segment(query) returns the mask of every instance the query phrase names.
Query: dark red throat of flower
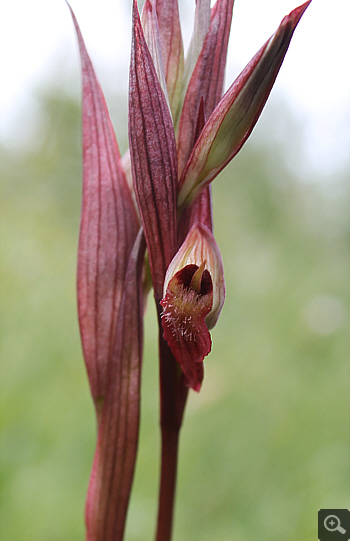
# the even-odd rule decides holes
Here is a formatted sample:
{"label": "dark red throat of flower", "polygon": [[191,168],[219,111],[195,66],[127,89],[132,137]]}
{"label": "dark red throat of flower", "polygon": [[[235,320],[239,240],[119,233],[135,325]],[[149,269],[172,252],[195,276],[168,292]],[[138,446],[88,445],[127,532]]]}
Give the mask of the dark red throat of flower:
{"label": "dark red throat of flower", "polygon": [[196,391],[200,390],[204,374],[203,367],[203,359],[211,351],[211,337],[205,322],[205,318],[212,309],[213,299],[213,286],[210,274],[204,267],[205,262],[199,267],[194,264],[187,265],[175,274],[169,282],[165,296],[161,302],[163,308],[162,323],[165,338],[175,358],[180,365],[185,378],[186,384]]}

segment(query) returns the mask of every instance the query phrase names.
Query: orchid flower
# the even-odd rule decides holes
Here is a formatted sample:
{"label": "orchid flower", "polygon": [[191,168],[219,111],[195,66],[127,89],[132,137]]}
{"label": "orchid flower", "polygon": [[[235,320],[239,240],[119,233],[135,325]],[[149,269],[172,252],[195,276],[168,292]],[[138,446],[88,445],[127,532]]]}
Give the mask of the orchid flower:
{"label": "orchid flower", "polygon": [[98,434],[86,505],[87,541],[121,541],[124,536],[125,523],[135,464],[138,439],[143,328],[142,324],[146,293],[152,286],[158,314],[162,445],[161,454],[161,476],[156,541],[169,541],[171,537],[179,434],[189,388],[200,391],[204,375],[203,360],[211,350],[210,330],[217,322],[225,297],[223,266],[219,249],[214,237],[211,201],[211,182],[239,151],[249,136],[263,109],[289,46],[294,30],[311,0],[290,12],[223,96],[225,64],[234,0],[218,0],[211,9],[209,0],[196,0],[194,29],[188,53],[184,55],[177,0],[145,0],[141,16],[133,0],[132,41],[129,83],[129,151],[121,158],[106,104],[76,20],[72,14],[78,38],[82,66],[83,168],[83,188],[77,275],[78,314],[84,358],[96,411]]}
{"label": "orchid flower", "polygon": [[162,324],[165,338],[175,358],[181,366],[185,383],[195,390],[199,392],[203,377],[203,359],[211,351],[211,342],[209,330],[215,325],[224,303],[225,291],[223,267],[220,253],[212,232],[204,225],[198,222],[190,231],[168,267],[163,288],[163,299],[159,302],[163,308],[162,317]]}

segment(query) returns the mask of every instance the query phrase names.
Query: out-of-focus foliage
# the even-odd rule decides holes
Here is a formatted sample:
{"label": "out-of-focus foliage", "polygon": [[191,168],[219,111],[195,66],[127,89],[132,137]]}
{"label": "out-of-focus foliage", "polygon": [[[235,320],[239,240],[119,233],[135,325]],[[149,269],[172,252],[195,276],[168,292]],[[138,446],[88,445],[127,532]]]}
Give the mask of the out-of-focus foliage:
{"label": "out-of-focus foliage", "polygon": [[[204,384],[200,394],[191,393],[182,434],[174,541],[281,541],[315,541],[318,508],[326,507],[349,507],[349,439],[348,286],[349,266],[347,205],[348,189],[340,174],[325,186],[317,182],[301,182],[282,161],[280,145],[253,138],[235,159],[229,169],[213,183],[215,231],[223,255],[227,289],[226,302],[219,322],[213,333],[213,350],[207,360]],[[49,93],[41,97],[42,115],[38,132],[31,149],[22,152],[2,148],[1,279],[2,298],[1,393],[1,531],[3,540],[40,541],[71,541],[84,538],[83,510],[95,439],[95,423],[79,341],[75,295],[75,273],[81,182],[80,107],[73,99]],[[146,319],[145,354],[143,374],[142,421],[139,454],[126,537],[127,541],[153,539],[159,467],[157,334],[153,304],[150,297]],[[299,133],[288,133],[292,142]]]}

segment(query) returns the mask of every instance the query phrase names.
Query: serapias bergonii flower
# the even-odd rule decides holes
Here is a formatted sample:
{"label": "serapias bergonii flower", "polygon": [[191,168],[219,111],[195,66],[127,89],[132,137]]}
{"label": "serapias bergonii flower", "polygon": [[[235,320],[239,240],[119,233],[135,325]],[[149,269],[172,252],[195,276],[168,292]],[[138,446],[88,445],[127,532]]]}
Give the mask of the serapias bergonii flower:
{"label": "serapias bergonii flower", "polygon": [[212,233],[205,225],[198,224],[191,229],[182,245],[169,265],[164,282],[163,297],[160,303],[163,308],[162,321],[164,336],[168,343],[174,356],[180,365],[185,378],[186,384],[198,392],[203,379],[203,359],[211,351],[211,340],[209,330],[216,324],[224,302],[225,290],[223,266],[219,249]]}

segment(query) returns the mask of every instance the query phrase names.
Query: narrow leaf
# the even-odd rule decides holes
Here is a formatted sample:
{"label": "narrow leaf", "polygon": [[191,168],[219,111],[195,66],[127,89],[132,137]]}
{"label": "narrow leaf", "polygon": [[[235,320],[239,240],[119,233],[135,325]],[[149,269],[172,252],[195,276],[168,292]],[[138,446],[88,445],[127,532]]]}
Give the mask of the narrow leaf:
{"label": "narrow leaf", "polygon": [[113,361],[110,365],[109,378],[109,385],[101,414],[97,444],[87,498],[86,509],[87,541],[122,541],[124,532],[127,511],[135,465],[139,429],[140,385],[142,350],[143,293],[142,288],[142,278],[145,247],[143,232],[140,230],[130,257],[125,280],[125,286],[118,324],[118,333]]}
{"label": "narrow leaf", "polygon": [[177,163],[175,138],[171,116],[158,80],[151,56],[145,41],[135,0],[133,15],[133,32],[129,92],[129,135],[131,159],[135,191],[148,249],[155,298],[160,301],[162,294],[162,287],[166,269],[172,258],[176,249],[176,239],[177,235],[176,220]]}
{"label": "narrow leaf", "polygon": [[83,90],[82,118],[83,156],[83,192],[78,257],[77,286],[79,320],[84,356],[90,383],[91,391],[97,406],[105,395],[108,380],[107,375],[108,364],[113,355],[117,326],[127,264],[140,225],[121,163],[121,158],[112,125],[102,91],[98,82],[75,17],[72,13],[79,43],[82,66]]}
{"label": "narrow leaf", "polygon": [[192,143],[194,136],[195,125],[194,116],[199,109],[202,99],[205,106],[205,117],[208,118],[222,96],[229,34],[230,30],[234,0],[218,0],[212,9],[209,29],[204,42],[189,82],[183,104],[182,111],[179,123],[177,137],[179,177],[181,175],[193,148]]}
{"label": "narrow leaf", "polygon": [[184,57],[182,37],[179,17],[178,0],[156,0],[156,7],[160,36],[162,55],[168,92],[168,96],[173,118],[175,118],[177,108],[180,97],[182,84],[182,78],[184,63]]}
{"label": "narrow leaf", "polygon": [[276,32],[263,46],[249,63],[223,97],[209,118],[198,139],[186,166],[180,183],[181,187],[179,195],[178,204],[183,211],[203,188],[208,185],[237,153],[247,139],[256,123],[267,100],[290,43],[294,31],[302,15],[310,3],[311,0],[294,10],[284,18]]}
{"label": "narrow leaf", "polygon": [[152,0],[146,0],[144,4],[141,16],[141,21],[146,42],[153,61],[156,72],[162,89],[170,110],[168,98],[167,88],[164,69],[161,47],[159,29],[155,6]]}
{"label": "narrow leaf", "polygon": [[210,21],[210,0],[196,0],[196,4],[194,26],[193,32],[190,43],[189,48],[185,62],[183,86],[185,92],[198,58],[209,29]]}

